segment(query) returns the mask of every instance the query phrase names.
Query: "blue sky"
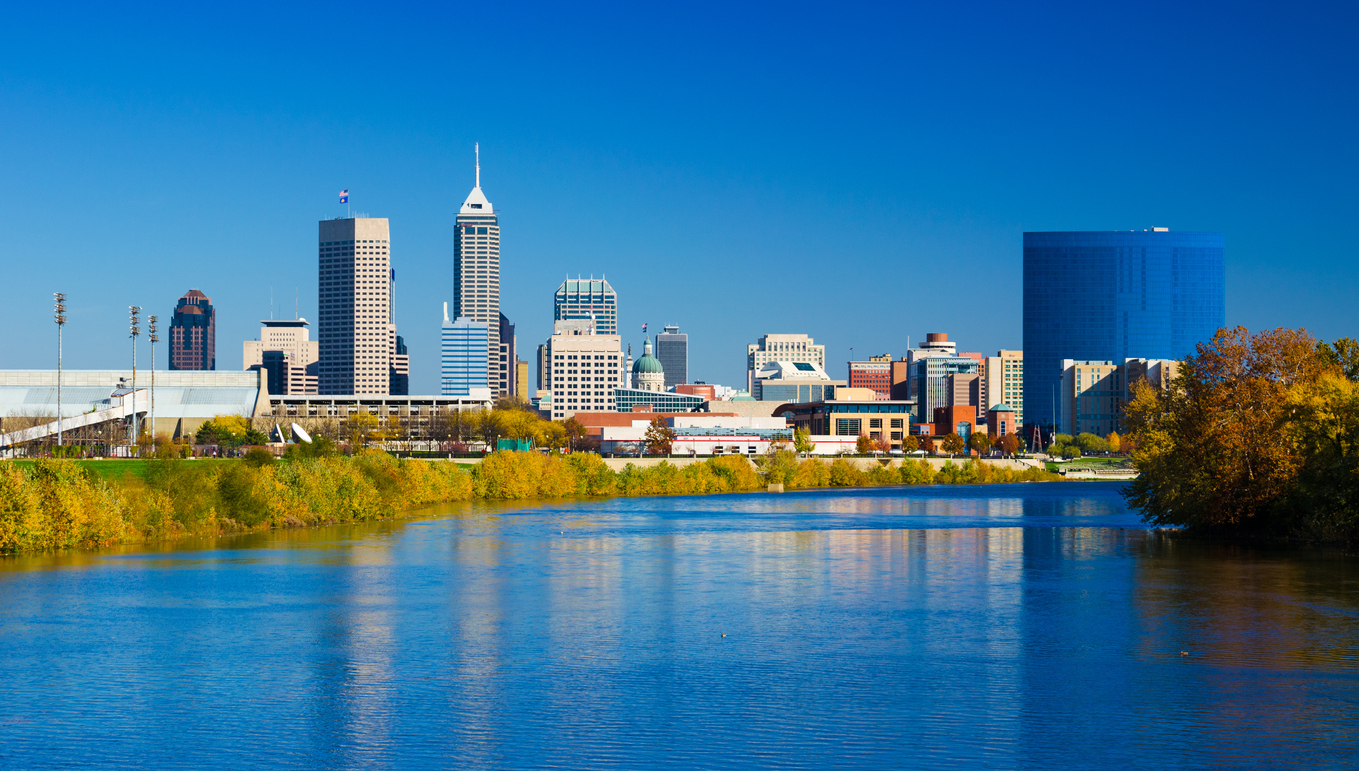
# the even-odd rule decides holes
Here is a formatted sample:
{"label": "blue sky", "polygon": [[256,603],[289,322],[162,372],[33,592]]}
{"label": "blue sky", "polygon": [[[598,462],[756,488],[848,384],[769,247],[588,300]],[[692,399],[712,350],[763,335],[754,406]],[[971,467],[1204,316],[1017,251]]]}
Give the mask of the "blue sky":
{"label": "blue sky", "polygon": [[691,336],[691,379],[743,384],[744,346],[766,332],[806,332],[827,345],[831,373],[842,375],[850,354],[900,353],[929,331],[947,331],[967,351],[1020,347],[1022,231],[1168,228],[1226,232],[1229,324],[1306,327],[1325,339],[1359,333],[1359,274],[1354,225],[1357,200],[1355,5],[1234,4],[752,5],[378,5],[10,6],[0,68],[0,218],[5,234],[0,369],[53,366],[52,291],[69,294],[65,365],[78,369],[127,366],[126,305],[139,304],[167,320],[179,295],[198,287],[218,305],[218,368],[239,368],[241,340],[255,337],[273,286],[279,314],[316,316],[316,220],[342,212],[335,193],[349,187],[355,211],[391,218],[399,329],[411,348],[413,392],[435,392],[441,303],[452,296],[451,224],[472,183],[472,143],[482,143],[483,188],[502,215],[503,304],[527,353],[551,331],[551,293],[565,276],[605,274],[619,293],[624,338],[640,347],[640,324],[677,324]]}

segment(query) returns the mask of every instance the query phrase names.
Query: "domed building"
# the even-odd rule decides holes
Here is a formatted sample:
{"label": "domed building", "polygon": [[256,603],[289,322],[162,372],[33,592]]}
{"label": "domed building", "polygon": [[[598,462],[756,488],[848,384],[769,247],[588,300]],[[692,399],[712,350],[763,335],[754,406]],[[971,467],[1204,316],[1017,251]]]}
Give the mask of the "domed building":
{"label": "domed building", "polygon": [[664,369],[661,363],[652,353],[652,343],[646,339],[642,356],[632,366],[632,388],[639,390],[661,392],[665,391]]}

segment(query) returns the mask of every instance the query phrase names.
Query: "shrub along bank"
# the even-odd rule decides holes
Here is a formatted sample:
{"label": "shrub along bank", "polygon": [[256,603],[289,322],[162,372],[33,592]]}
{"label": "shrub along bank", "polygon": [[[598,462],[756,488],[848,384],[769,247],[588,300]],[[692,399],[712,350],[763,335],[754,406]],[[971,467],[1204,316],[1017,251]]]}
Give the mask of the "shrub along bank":
{"label": "shrub along bank", "polygon": [[394,516],[411,507],[454,501],[703,494],[755,491],[774,483],[793,488],[944,483],[959,484],[1058,480],[1057,475],[1037,470],[1018,472],[972,461],[935,471],[927,462],[907,460],[899,467],[880,466],[866,472],[847,461],[799,460],[789,451],[760,458],[756,466],[741,457],[724,457],[679,467],[666,463],[647,468],[629,467],[614,473],[597,455],[505,452],[493,454],[469,471],[454,464],[394,458],[382,453],[275,460],[265,455],[237,462],[207,463],[170,458],[148,461],[143,474],[111,479],[68,460],[42,460],[27,465],[0,461],[0,552],[87,548],[277,528],[361,521]]}

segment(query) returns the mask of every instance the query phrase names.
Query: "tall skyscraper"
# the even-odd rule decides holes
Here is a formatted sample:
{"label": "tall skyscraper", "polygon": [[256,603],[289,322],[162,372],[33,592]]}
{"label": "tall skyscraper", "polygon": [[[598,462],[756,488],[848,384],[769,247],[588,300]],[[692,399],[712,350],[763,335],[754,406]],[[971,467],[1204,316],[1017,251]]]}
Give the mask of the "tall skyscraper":
{"label": "tall skyscraper", "polygon": [[486,352],[487,334],[486,325],[464,317],[450,321],[447,302],[445,303],[441,339],[441,375],[440,394],[444,396],[490,396],[490,389],[486,386],[488,357]]}
{"label": "tall skyscraper", "polygon": [[264,369],[268,371],[268,388],[270,395],[317,394],[319,367],[319,343],[309,339],[306,319],[282,320],[263,320],[259,340],[243,341],[243,370]]}
{"label": "tall skyscraper", "polygon": [[455,277],[453,317],[459,320],[465,318],[485,325],[487,329],[487,386],[496,392],[500,387],[498,358],[500,345],[500,229],[492,205],[480,189],[479,143],[476,150],[475,186],[463,204],[455,221],[454,246],[454,261]]}
{"label": "tall skyscraper", "polygon": [[516,390],[517,372],[517,339],[514,326],[504,314],[500,312],[498,326],[499,348],[498,355],[494,358],[496,370],[491,374],[491,378],[496,384],[493,390],[497,396],[525,396]]}
{"label": "tall skyscraper", "polygon": [[319,226],[319,311],[318,336],[320,363],[318,390],[323,394],[390,394],[393,368],[400,363],[395,323],[391,314],[391,273],[388,222],[387,218],[350,218],[320,221]]}
{"label": "tall skyscraper", "polygon": [[1093,232],[1030,232],[1023,235],[1024,273],[1023,284],[1024,424],[1050,426],[1056,424],[1060,397],[1061,364],[1064,359],[1121,362],[1128,358],[1182,359],[1225,324],[1225,239],[1222,233],[1191,232],[1173,233],[1164,227],[1141,231]]}
{"label": "tall skyscraper", "polygon": [[664,369],[666,391],[672,389],[675,385],[687,383],[687,366],[688,362],[687,345],[687,334],[681,333],[678,327],[667,325],[662,332],[656,335],[655,346],[655,356]]}
{"label": "tall skyscraper", "polygon": [[609,283],[602,277],[598,279],[566,279],[554,294],[554,321],[593,318],[597,334],[618,335],[617,320],[617,295]]}
{"label": "tall skyscraper", "polygon": [[215,370],[215,310],[211,303],[211,299],[195,288],[180,298],[172,316],[170,333],[169,370]]}
{"label": "tall skyscraper", "polygon": [[825,356],[824,345],[816,345],[812,338],[803,334],[767,334],[759,339],[757,344],[748,345],[747,358],[747,390],[754,394],[755,374],[768,363],[776,361],[799,362],[814,364],[825,370]]}

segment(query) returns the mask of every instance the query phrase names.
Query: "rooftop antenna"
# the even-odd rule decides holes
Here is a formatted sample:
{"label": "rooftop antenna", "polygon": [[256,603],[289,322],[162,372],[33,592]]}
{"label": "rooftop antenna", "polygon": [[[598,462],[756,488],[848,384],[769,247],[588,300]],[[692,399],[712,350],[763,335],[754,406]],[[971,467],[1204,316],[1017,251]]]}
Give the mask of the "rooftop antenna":
{"label": "rooftop antenna", "polygon": [[475,187],[480,188],[480,176],[479,153],[479,142],[474,144],[476,160],[476,182]]}

